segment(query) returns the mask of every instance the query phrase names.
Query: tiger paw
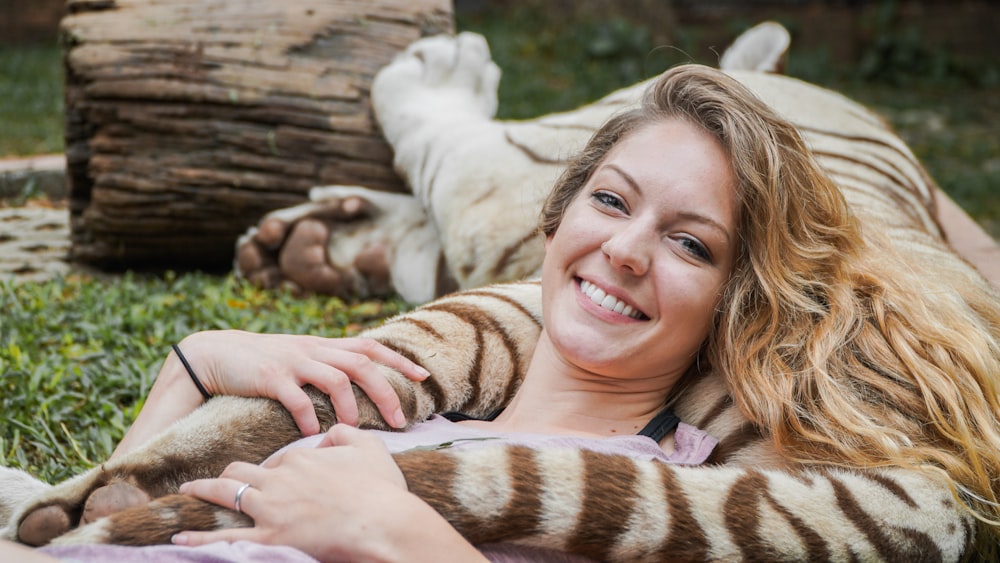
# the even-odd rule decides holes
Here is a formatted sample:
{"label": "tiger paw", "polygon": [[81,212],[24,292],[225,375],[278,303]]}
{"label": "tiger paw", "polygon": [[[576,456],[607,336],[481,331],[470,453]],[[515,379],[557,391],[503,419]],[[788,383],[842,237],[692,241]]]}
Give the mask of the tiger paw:
{"label": "tiger paw", "polygon": [[86,501],[78,504],[70,498],[60,498],[50,499],[26,511],[17,527],[17,539],[23,543],[35,546],[47,545],[56,538],[65,534],[78,525],[84,525],[103,517],[131,507],[149,502],[151,496],[134,485],[123,481],[117,481],[96,488],[86,497]]}
{"label": "tiger paw", "polygon": [[40,546],[47,545],[53,539],[69,531],[73,524],[70,514],[66,507],[58,505],[49,505],[31,511],[21,521],[17,528],[17,540],[25,544],[33,546]]}
{"label": "tiger paw", "polygon": [[52,488],[49,484],[43,482],[18,469],[4,467],[0,467],[0,539],[13,540],[16,536],[16,527],[11,522],[22,506],[43,495]]}
{"label": "tiger paw", "polygon": [[[372,218],[376,210],[368,201],[358,196],[346,194],[342,197],[336,196],[271,213],[239,240],[236,252],[236,269],[238,274],[259,286],[268,288],[285,287],[297,293],[318,293],[343,297],[381,295],[389,294],[388,273],[384,245],[374,244],[359,248],[345,261],[334,262],[327,249],[335,242],[340,246],[359,234],[358,226]],[[340,235],[336,241],[331,240],[335,232]]]}
{"label": "tiger paw", "polygon": [[400,289],[393,282],[393,259],[402,239],[411,237],[413,229],[426,229],[423,212],[411,196],[342,186],[313,188],[308,203],[270,213],[255,227],[250,229],[237,243],[235,269],[237,274],[259,286],[269,288],[286,287],[298,293],[315,293],[348,298],[385,297]]}
{"label": "tiger paw", "polygon": [[436,128],[435,124],[460,120],[490,120],[495,116],[498,103],[497,93],[500,77],[499,67],[492,61],[488,45],[482,36],[472,33],[461,33],[456,36],[437,36],[421,39],[413,43],[392,62],[377,73],[372,84],[372,101],[375,112],[386,138],[397,152],[406,135],[422,136],[426,127]]}
{"label": "tiger paw", "polygon": [[118,481],[96,489],[89,496],[84,506],[80,522],[81,526],[93,522],[103,517],[137,505],[148,503],[150,499],[149,494],[132,484],[126,482]]}
{"label": "tiger paw", "polygon": [[171,494],[142,504],[129,507],[72,530],[54,539],[51,545],[110,544],[132,546],[144,546],[170,543],[173,535],[183,531],[209,531],[227,528],[250,527],[254,522],[247,516],[187,495]]}

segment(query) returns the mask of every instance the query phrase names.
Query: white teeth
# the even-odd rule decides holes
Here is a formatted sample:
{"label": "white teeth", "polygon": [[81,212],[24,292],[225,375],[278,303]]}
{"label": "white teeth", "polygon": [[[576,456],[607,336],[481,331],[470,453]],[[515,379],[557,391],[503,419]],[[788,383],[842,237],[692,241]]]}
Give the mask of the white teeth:
{"label": "white teeth", "polygon": [[594,302],[603,308],[636,319],[641,318],[642,314],[618,299],[608,294],[588,281],[581,280],[581,291]]}

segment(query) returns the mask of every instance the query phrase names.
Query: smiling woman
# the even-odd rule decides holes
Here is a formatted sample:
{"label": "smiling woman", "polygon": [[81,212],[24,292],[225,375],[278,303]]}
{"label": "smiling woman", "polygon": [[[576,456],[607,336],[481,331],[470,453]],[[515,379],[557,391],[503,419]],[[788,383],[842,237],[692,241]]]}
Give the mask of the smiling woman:
{"label": "smiling woman", "polygon": [[[682,377],[698,353],[712,327],[714,310],[731,273],[736,254],[737,187],[727,156],[720,143],[700,126],[682,119],[666,118],[641,126],[619,141],[598,165],[588,181],[567,206],[555,231],[548,235],[543,270],[543,295],[546,301],[545,332],[565,360],[583,370],[619,374],[614,377],[645,378],[661,395]],[[615,311],[615,307],[630,307],[631,317]]]}

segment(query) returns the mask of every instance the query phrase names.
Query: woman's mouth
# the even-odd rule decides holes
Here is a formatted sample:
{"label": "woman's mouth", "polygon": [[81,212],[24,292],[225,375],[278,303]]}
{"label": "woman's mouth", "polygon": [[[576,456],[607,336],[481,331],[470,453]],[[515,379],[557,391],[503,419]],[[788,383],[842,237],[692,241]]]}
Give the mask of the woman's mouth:
{"label": "woman's mouth", "polygon": [[580,284],[581,291],[594,303],[607,310],[612,311],[637,320],[649,320],[645,314],[613,296],[589,282],[581,279]]}

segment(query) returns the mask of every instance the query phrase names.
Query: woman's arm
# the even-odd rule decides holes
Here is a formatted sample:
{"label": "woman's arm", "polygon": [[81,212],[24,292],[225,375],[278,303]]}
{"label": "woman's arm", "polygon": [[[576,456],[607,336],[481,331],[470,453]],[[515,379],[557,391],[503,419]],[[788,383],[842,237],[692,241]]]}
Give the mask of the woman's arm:
{"label": "woman's arm", "polygon": [[225,507],[233,507],[237,491],[246,483],[252,484],[241,495],[241,510],[254,520],[255,527],[229,529],[211,532],[184,532],[173,537],[174,544],[199,545],[213,542],[246,540],[260,543],[290,545],[306,552],[320,560],[433,561],[484,561],[484,557],[432,508],[407,491],[403,476],[381,441],[377,437],[345,425],[336,425],[326,435],[319,448],[293,450],[263,466],[234,462],[219,478],[194,481],[181,486],[182,492]]}
{"label": "woman's arm", "polygon": [[[372,400],[390,426],[400,428],[406,425],[398,397],[375,364],[382,364],[396,369],[412,380],[421,381],[427,377],[426,370],[385,346],[367,338],[324,338],[304,335],[260,334],[232,330],[199,332],[185,338],[178,346],[205,389],[212,395],[233,395],[276,399],[288,409],[305,436],[321,431],[310,399],[301,388],[308,383],[329,395],[341,422],[357,424],[358,410],[351,384],[357,384]],[[116,449],[113,458],[131,450],[202,404],[204,399],[175,352],[171,352],[166,359],[138,417]]]}

